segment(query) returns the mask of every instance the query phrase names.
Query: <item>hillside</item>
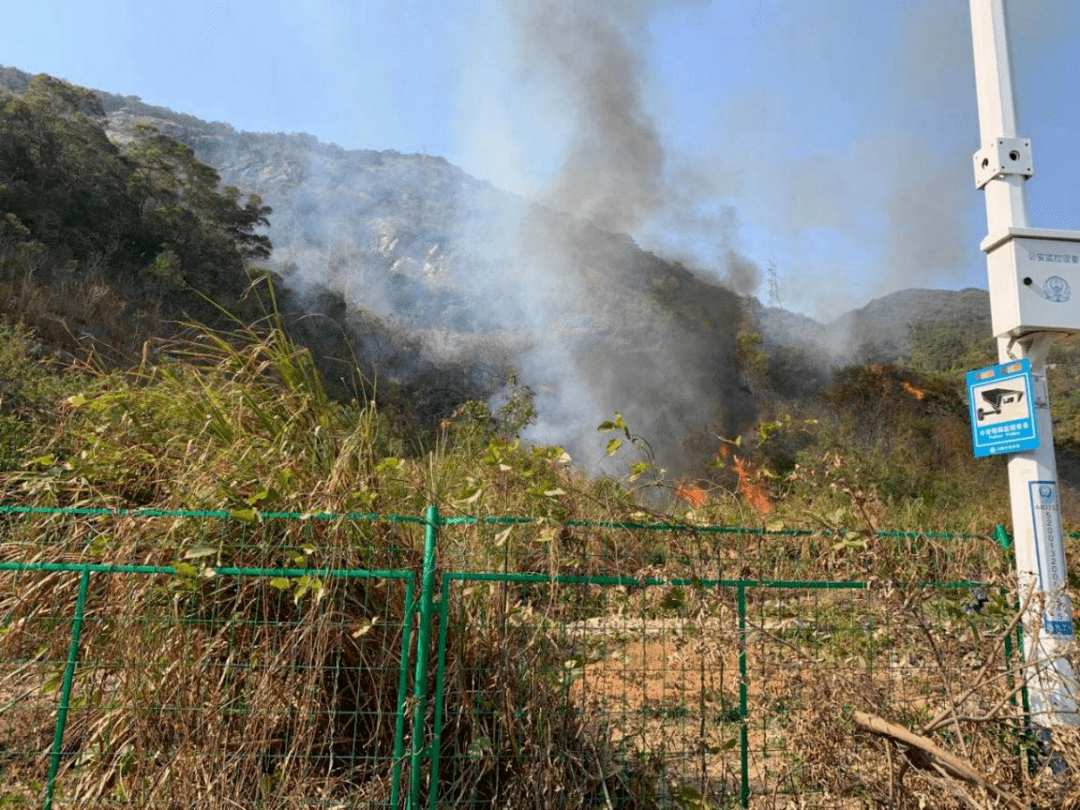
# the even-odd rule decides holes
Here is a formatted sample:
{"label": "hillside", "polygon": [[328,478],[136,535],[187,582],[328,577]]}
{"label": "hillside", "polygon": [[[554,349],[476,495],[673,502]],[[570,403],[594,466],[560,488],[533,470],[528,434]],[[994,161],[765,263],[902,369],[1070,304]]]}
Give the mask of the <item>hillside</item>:
{"label": "hillside", "polygon": [[[757,407],[736,372],[735,339],[743,318],[743,301],[724,287],[639,249],[626,235],[610,234],[472,179],[440,158],[337,148],[301,135],[239,133],[120,98],[101,96],[109,115],[109,136],[121,144],[133,136],[136,125],[149,123],[192,147],[199,158],[214,166],[226,182],[254,191],[275,210],[269,234],[275,246],[272,265],[305,308],[316,308],[319,295],[340,296],[349,310],[363,310],[389,326],[401,342],[414,344],[449,375],[468,373],[476,396],[496,396],[510,367],[536,392],[538,415],[534,438],[575,444],[584,455],[597,453],[590,429],[619,408],[657,442],[669,465],[686,468],[696,463],[681,443],[709,427],[734,435],[752,425]],[[388,382],[415,382],[422,377],[403,356],[381,371]]]}
{"label": "hillside", "polygon": [[[716,272],[701,273],[640,250],[628,236],[609,233],[494,188],[435,156],[341,149],[302,135],[248,133],[101,92],[111,138],[123,143],[139,124],[150,124],[191,147],[229,183],[258,193],[274,210],[269,234],[276,248],[271,263],[306,310],[341,313],[365,312],[386,326],[394,337],[366,342],[416,347],[416,352],[390,352],[394,359],[379,370],[384,380],[445,387],[455,383],[462,396],[497,397],[509,367],[537,394],[538,423],[528,435],[538,440],[563,442],[593,461],[602,457],[590,427],[617,410],[654,441],[665,466],[694,473],[717,447],[709,435],[736,436],[750,429],[763,411],[762,400],[809,395],[846,363],[908,362],[914,325],[951,312],[986,323],[988,307],[981,291],[913,291],[895,294],[826,324],[734,294],[716,281]],[[752,358],[743,354],[756,335],[771,364],[765,387],[755,384]],[[450,402],[436,397],[429,418]],[[413,366],[429,360],[423,372]]]}
{"label": "hillside", "polygon": [[[985,292],[911,290],[893,293],[826,324],[733,293],[708,275],[643,251],[630,239],[493,188],[437,157],[339,148],[304,135],[246,133],[127,98],[39,79],[2,68],[0,82],[14,100],[49,92],[67,104],[49,125],[57,138],[80,137],[117,174],[112,211],[149,211],[145,227],[134,214],[124,222],[100,221],[76,210],[59,230],[49,231],[49,216],[26,215],[43,252],[22,279],[18,315],[36,327],[40,353],[76,357],[80,346],[104,354],[123,343],[132,359],[146,338],[171,332],[170,321],[182,313],[213,322],[221,315],[209,298],[250,319],[266,307],[242,292],[269,269],[277,282],[277,306],[291,335],[310,350],[332,394],[343,398],[373,395],[424,437],[470,400],[517,408],[524,440],[565,446],[588,471],[621,474],[645,460],[671,481],[682,475],[737,489],[747,476],[716,460],[728,441],[747,439],[741,454],[771,476],[810,462],[828,448],[849,447],[868,461],[866,476],[892,476],[887,498],[919,497],[919,487],[956,489],[955,475],[981,477],[966,448],[961,372],[994,360]],[[1064,478],[1073,484],[1080,406],[1073,392],[1075,348],[1069,342],[1060,348],[1055,391]],[[179,226],[242,237],[225,275],[198,257],[199,242],[180,238]],[[639,442],[609,459],[606,435],[594,428],[618,411]],[[110,231],[141,248],[135,254],[93,248]],[[233,211],[234,224],[215,224],[195,210]],[[938,392],[926,400],[895,396],[905,385]],[[900,480],[890,471],[889,447],[906,457]],[[122,237],[124,227],[146,230],[133,241]],[[884,427],[869,424],[870,413],[881,413]],[[191,206],[180,220],[165,211]],[[58,184],[56,194],[83,192]],[[26,136],[9,129],[9,144]]]}

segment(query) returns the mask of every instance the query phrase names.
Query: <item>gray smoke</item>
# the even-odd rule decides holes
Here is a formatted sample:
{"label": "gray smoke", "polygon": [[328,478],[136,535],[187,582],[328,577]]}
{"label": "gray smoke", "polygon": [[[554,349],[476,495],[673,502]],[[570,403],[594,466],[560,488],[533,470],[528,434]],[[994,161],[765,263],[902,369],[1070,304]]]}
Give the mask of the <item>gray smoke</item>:
{"label": "gray smoke", "polygon": [[[617,410],[624,412],[634,429],[652,441],[663,464],[685,470],[692,466],[688,437],[712,431],[736,432],[753,416],[753,408],[738,388],[730,351],[740,317],[737,298],[718,289],[710,298],[711,311],[698,312],[696,325],[672,321],[672,306],[681,306],[685,318],[694,302],[678,298],[682,287],[693,283],[665,272],[660,282],[655,256],[637,254],[627,239],[620,255],[612,255],[610,236],[584,232],[560,217],[530,214],[521,222],[513,250],[529,267],[515,282],[523,315],[541,337],[525,364],[544,392],[541,422],[531,436],[542,441],[567,441],[568,434],[587,459],[597,458],[605,438],[586,432]],[[663,7],[695,5],[644,0],[599,0],[585,4],[559,0],[517,0],[508,7],[515,78],[538,100],[537,117],[550,115],[562,137],[547,181],[534,197],[552,209],[585,219],[607,232],[647,235],[657,222],[708,218],[696,198],[669,178],[661,135],[644,99],[650,19]],[[727,238],[728,224],[714,219],[718,262],[734,290],[751,293],[760,280],[756,265],[738,253]],[[700,262],[700,251],[687,249],[678,256],[694,266]],[[606,325],[628,321],[618,333]],[[648,285],[671,285],[664,293]]]}
{"label": "gray smoke", "polygon": [[[731,350],[742,318],[737,294],[759,293],[763,273],[742,247],[740,233],[748,222],[769,232],[789,250],[780,270],[783,302],[811,302],[821,311],[839,312],[903,285],[947,286],[962,273],[977,238],[972,205],[965,206],[975,113],[965,4],[918,0],[904,6],[884,80],[841,67],[835,54],[874,14],[862,4],[863,18],[822,12],[814,3],[761,14],[761,26],[778,28],[768,58],[784,61],[791,75],[822,75],[821,109],[839,120],[867,99],[889,94],[896,101],[869,130],[827,139],[807,130],[755,80],[716,110],[700,109],[715,120],[715,148],[670,152],[650,105],[649,28],[654,15],[691,4],[653,0],[510,0],[487,74],[506,73],[519,97],[499,125],[470,127],[476,151],[491,154],[490,165],[506,166],[540,153],[519,175],[530,179],[533,205],[462,178],[439,160],[408,155],[355,167],[364,177],[347,174],[348,155],[324,154],[305,169],[318,182],[293,207],[292,224],[280,214],[290,207],[270,198],[287,239],[275,233],[275,243],[311,281],[345,291],[351,301],[419,339],[428,355],[450,363],[477,354],[511,355],[524,380],[536,389],[541,416],[530,437],[569,445],[584,464],[604,455],[594,427],[617,410],[665,453],[661,463],[685,468],[684,440],[695,433],[734,435],[754,417],[752,400],[740,388]],[[725,287],[704,285],[690,273],[638,251],[624,232],[655,253],[709,273]],[[845,253],[851,245],[878,245],[871,266]],[[499,124],[495,108],[505,100],[492,93],[481,113]],[[837,247],[827,259],[814,261],[824,240]],[[528,119],[517,128],[505,124],[512,115]]]}
{"label": "gray smoke", "polygon": [[642,100],[643,46],[647,39],[649,12],[655,4],[644,0],[600,0],[588,3],[574,3],[563,0],[518,0],[511,11],[520,43],[518,68],[526,82],[544,82],[553,96],[562,98],[572,126],[561,164],[542,196],[544,201],[556,208],[589,218],[606,231],[630,231],[659,207],[663,199],[664,152],[654,123]]}

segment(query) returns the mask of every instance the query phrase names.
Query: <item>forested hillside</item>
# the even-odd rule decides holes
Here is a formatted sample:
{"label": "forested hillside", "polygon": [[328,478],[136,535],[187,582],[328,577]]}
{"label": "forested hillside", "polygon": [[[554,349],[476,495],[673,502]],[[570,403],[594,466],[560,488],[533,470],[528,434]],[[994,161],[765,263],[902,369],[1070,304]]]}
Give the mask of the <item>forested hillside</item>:
{"label": "forested hillside", "polygon": [[[578,312],[551,311],[549,331],[508,330],[467,299],[477,254],[454,249],[444,210],[419,196],[430,186],[434,201],[456,200],[478,218],[477,206],[511,199],[439,161],[423,166],[408,156],[353,155],[307,142],[315,152],[358,171],[356,229],[385,229],[345,251],[339,233],[323,245],[300,208],[317,209],[329,173],[304,186],[314,169],[289,150],[304,139],[231,133],[251,150],[231,145],[230,176],[258,179],[286,204],[287,225],[275,231],[276,213],[249,189],[223,185],[220,174],[163,129],[222,147],[230,129],[173,114],[180,122],[134,114],[113,96],[109,115],[100,95],[45,76],[24,80],[7,70],[0,102],[0,309],[7,323],[30,329],[9,334],[9,357],[45,364],[62,377],[73,365],[102,375],[178,356],[162,339],[178,335],[179,321],[222,330],[246,329],[276,310],[255,332],[270,340],[275,328],[312,357],[321,388],[342,403],[378,400],[397,457],[422,456],[463,418],[508,441],[523,428],[533,444],[568,447],[587,474],[623,478],[630,491],[667,509],[733,502],[747,506],[756,521],[803,514],[828,526],[852,520],[923,525],[1007,520],[1001,464],[971,458],[962,373],[995,360],[983,292],[911,291],[882,299],[829,325],[761,305],[590,225],[540,211],[531,227],[567,246],[582,269],[574,289],[590,291]],[[34,458],[59,405],[44,396],[23,401],[29,372],[11,370],[5,400],[5,468],[19,469]],[[1051,380],[1068,511],[1080,480],[1078,354],[1075,342],[1061,342]],[[573,391],[603,391],[603,407],[569,425],[560,406]],[[281,257],[270,253],[275,232],[288,244]],[[847,504],[839,513],[818,504],[823,497]],[[535,341],[566,344],[536,355]],[[621,426],[615,434],[595,430],[602,421]],[[528,432],[537,419],[546,420],[546,433]],[[537,369],[536,357],[566,361]],[[505,294],[505,278],[486,266]],[[338,206],[341,233],[349,226]]]}
{"label": "forested hillside", "polygon": [[43,75],[34,78],[21,94],[0,93],[0,279],[9,316],[18,316],[44,330],[51,347],[71,346],[83,337],[94,341],[102,351],[131,349],[131,336],[150,337],[168,319],[188,315],[212,322],[216,319],[213,303],[235,307],[249,282],[248,263],[270,256],[270,242],[264,231],[270,211],[255,195],[242,195],[235,187],[221,187],[217,172],[195,159],[191,149],[148,128],[122,149],[107,137],[102,106],[94,93]]}
{"label": "forested hillside", "polygon": [[[407,789],[419,807],[735,807],[737,772],[749,806],[984,807],[973,791],[1020,806],[1065,807],[1077,793],[1074,745],[1049,758],[1020,709],[1015,607],[1020,602],[1007,535],[1006,458],[973,459],[963,372],[996,361],[985,291],[904,290],[826,323],[757,302],[720,271],[693,269],[641,250],[633,240],[485,186],[437,157],[343,150],[301,135],[244,133],[124,98],[0,69],[0,806],[231,807],[398,806]],[[1051,379],[1065,529],[1080,528],[1080,346],[1070,337],[1054,348]]]}

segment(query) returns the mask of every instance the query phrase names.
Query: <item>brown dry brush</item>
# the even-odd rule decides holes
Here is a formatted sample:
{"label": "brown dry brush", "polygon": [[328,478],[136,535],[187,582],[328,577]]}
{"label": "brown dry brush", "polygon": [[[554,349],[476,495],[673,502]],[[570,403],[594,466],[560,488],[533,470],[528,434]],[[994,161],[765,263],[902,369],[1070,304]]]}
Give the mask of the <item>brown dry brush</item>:
{"label": "brown dry brush", "polygon": [[[903,672],[836,669],[814,679],[814,698],[791,726],[800,753],[792,777],[809,796],[819,796],[823,806],[975,810],[985,808],[1080,808],[1080,736],[1068,729],[1053,733],[1053,753],[1065,771],[1057,772],[1025,721],[1022,703],[1023,670],[1018,652],[1005,659],[1006,639],[1014,639],[1019,613],[982,618],[969,616],[953,620],[941,611],[939,594],[913,586],[887,594],[886,603],[909,631],[893,640]],[[1014,605],[1015,590],[1003,600]]]}
{"label": "brown dry brush", "polygon": [[[211,575],[215,558],[196,558],[176,575],[91,573],[56,789],[58,799],[79,804],[108,801],[125,806],[212,808],[244,806],[307,807],[314,801],[389,804],[393,774],[406,588],[400,579]],[[446,666],[438,803],[448,806],[531,808],[603,805],[620,781],[600,771],[597,744],[559,688],[557,645],[541,643],[536,630],[504,624],[479,602],[470,602],[451,621]],[[57,710],[79,585],[79,572],[1,572],[0,577],[0,751],[2,794],[37,801],[49,770]],[[23,522],[21,533],[37,535],[34,554],[17,539],[3,545],[4,560],[44,562],[102,562],[99,550],[87,551],[93,519],[34,519]],[[254,531],[234,522],[215,530],[229,566],[271,566],[280,550],[300,548],[307,537],[301,525],[266,525]],[[416,555],[362,554],[363,528],[340,526],[335,547],[322,546],[315,567],[337,569],[401,565]],[[173,565],[183,550],[149,542],[154,520],[129,529],[107,556],[148,565]],[[408,791],[412,714],[403,718],[402,798]],[[434,695],[437,633],[433,627],[428,696]],[[429,741],[434,729],[433,697],[428,699],[422,732]],[[429,761],[423,774],[424,802],[431,787]],[[405,663],[411,685],[414,653]],[[407,548],[416,538],[401,537],[400,545]]]}

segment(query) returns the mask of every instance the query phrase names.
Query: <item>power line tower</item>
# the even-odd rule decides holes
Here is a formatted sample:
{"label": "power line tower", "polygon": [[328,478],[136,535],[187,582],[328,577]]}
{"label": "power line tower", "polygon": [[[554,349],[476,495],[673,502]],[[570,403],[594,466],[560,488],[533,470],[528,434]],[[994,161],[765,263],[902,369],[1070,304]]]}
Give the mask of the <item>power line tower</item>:
{"label": "power line tower", "polygon": [[770,261],[768,265],[767,274],[768,296],[768,306],[778,308],[782,306],[780,297],[779,278],[775,262]]}

